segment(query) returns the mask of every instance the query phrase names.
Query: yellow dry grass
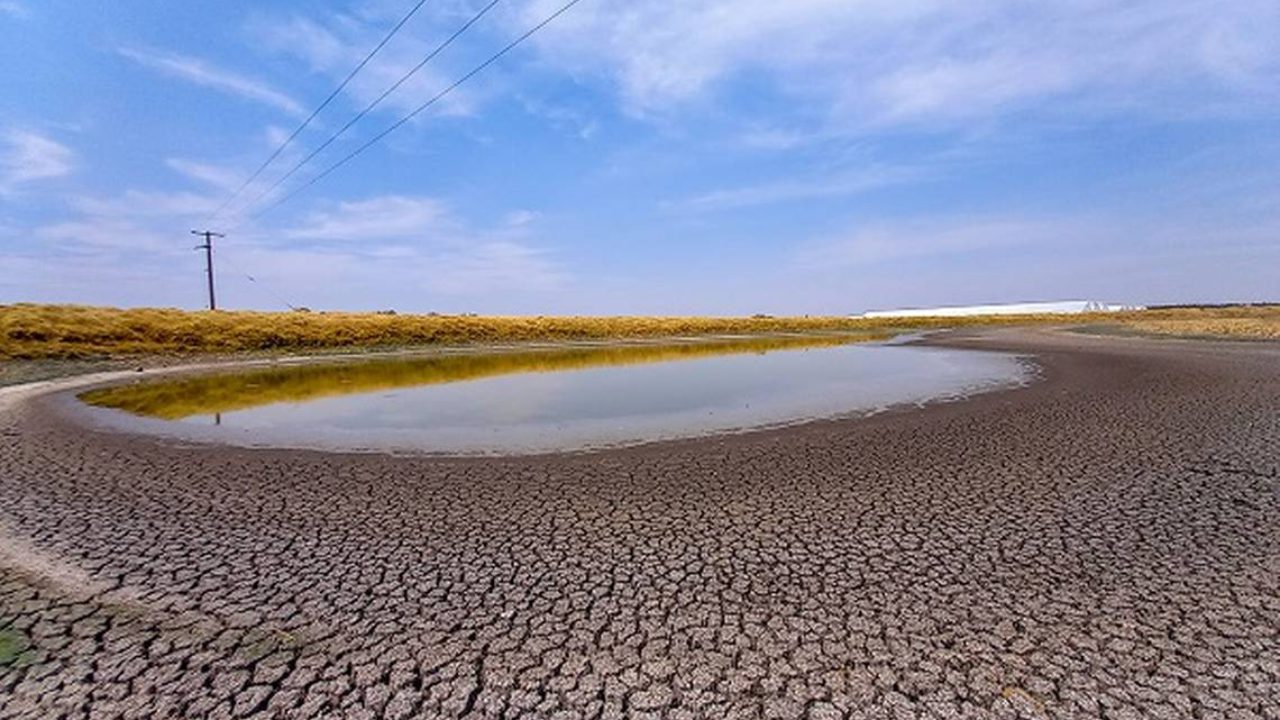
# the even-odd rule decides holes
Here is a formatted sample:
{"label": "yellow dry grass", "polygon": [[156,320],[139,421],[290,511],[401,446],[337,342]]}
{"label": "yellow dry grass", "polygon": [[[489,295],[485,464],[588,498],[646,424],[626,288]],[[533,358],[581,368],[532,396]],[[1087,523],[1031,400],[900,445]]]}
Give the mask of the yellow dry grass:
{"label": "yellow dry grass", "polygon": [[1203,309],[1188,309],[1152,311],[1148,314],[1137,314],[1125,320],[1126,326],[1140,332],[1155,334],[1189,337],[1232,337],[1280,340],[1280,306],[1258,306]]}
{"label": "yellow dry grass", "polygon": [[402,315],[371,313],[249,312],[195,312],[172,309],[123,309],[70,305],[0,304],[0,359],[77,358],[155,354],[226,353],[458,345],[542,341],[595,340],[794,332],[911,330],[974,325],[1052,323],[1124,325],[1145,332],[1197,335],[1222,335],[1272,338],[1280,336],[1280,308],[1231,308],[1200,310],[1158,310],[1116,315],[1077,316],[1043,315],[963,318],[868,319],[845,317],[492,317],[464,315]]}
{"label": "yellow dry grass", "polygon": [[[544,341],[597,340],[825,331],[877,331],[889,327],[886,322],[837,317],[776,318],[652,317],[488,317],[465,315],[398,315],[370,313],[250,312],[194,312],[171,309],[121,309],[83,306],[18,304],[0,307],[0,358],[77,358],[107,355],[226,353],[253,351],[449,346]],[[937,322],[895,322],[892,326],[933,327]]]}

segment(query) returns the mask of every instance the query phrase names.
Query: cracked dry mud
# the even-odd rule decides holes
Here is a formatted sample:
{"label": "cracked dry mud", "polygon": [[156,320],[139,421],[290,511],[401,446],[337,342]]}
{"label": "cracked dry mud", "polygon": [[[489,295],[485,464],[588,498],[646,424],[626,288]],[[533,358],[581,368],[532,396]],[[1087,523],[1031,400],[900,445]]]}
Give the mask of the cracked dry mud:
{"label": "cracked dry mud", "polygon": [[1021,349],[1037,355],[1045,379],[1029,388],[870,418],[590,454],[504,459],[429,459],[189,446],[84,429],[49,396],[33,396],[0,412],[0,531],[0,717],[204,717],[1069,718],[1280,718],[1280,353],[1275,345],[1116,340],[1036,333],[984,333],[947,338],[948,345]]}

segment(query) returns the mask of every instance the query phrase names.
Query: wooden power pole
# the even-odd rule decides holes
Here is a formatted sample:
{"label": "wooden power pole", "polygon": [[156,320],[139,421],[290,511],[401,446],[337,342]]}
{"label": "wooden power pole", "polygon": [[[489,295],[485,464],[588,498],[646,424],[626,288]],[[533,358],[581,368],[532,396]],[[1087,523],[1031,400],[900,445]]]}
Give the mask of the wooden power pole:
{"label": "wooden power pole", "polygon": [[196,246],[194,249],[203,249],[206,255],[207,275],[209,306],[209,310],[216,310],[215,286],[214,279],[213,252],[213,237],[223,238],[225,235],[207,230],[203,231],[192,230],[191,233],[204,238],[204,244]]}

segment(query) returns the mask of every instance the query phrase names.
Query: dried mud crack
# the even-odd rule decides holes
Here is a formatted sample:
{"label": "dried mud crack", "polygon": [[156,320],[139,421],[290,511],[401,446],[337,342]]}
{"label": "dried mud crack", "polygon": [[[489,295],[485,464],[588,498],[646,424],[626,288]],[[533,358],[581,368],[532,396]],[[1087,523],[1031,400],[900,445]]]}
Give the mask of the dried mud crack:
{"label": "dried mud crack", "polygon": [[949,346],[1018,350],[1035,355],[1045,378],[1031,387],[877,417],[589,454],[501,459],[436,459],[190,446],[84,428],[53,395],[33,395],[0,408],[0,717],[701,718],[1280,718],[1280,350],[1269,344],[1192,343],[995,331],[944,337]]}

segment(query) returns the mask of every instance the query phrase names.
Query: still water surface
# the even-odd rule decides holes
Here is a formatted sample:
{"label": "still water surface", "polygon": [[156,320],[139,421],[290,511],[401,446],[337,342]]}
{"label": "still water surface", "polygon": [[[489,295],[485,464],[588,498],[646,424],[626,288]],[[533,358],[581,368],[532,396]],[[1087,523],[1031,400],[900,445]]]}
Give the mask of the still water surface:
{"label": "still water surface", "polygon": [[484,354],[439,355],[272,368],[135,384],[90,392],[81,397],[88,403],[146,417],[142,428],[192,438],[254,445],[424,451],[447,453],[519,453],[585,449],[788,424],[813,419],[874,412],[887,407],[962,396],[1027,382],[1028,367],[1015,356],[876,343],[850,344],[850,338],[808,337],[655,345],[568,348]]}

